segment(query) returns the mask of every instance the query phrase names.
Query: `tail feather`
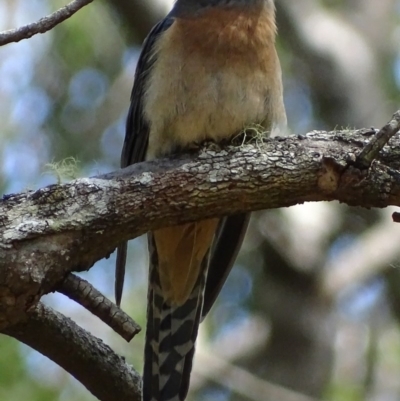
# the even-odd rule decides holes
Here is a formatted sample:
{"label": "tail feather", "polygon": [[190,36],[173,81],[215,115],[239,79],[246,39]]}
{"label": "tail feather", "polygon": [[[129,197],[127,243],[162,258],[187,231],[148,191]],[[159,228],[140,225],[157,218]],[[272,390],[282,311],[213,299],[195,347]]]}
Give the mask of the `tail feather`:
{"label": "tail feather", "polygon": [[127,241],[118,246],[117,251],[116,269],[115,274],[115,295],[116,303],[119,307],[121,302],[124,282],[125,273],[125,269],[127,253]]}
{"label": "tail feather", "polygon": [[163,298],[158,271],[158,257],[154,247],[154,243],[151,235],[149,235],[149,245],[151,258],[148,297],[147,326],[145,352],[145,363],[143,377],[143,401],[183,401],[187,395],[189,384],[196,339],[201,316],[208,261],[208,257],[204,258],[202,269],[202,273],[198,278],[192,292],[186,302],[179,306],[172,305]]}

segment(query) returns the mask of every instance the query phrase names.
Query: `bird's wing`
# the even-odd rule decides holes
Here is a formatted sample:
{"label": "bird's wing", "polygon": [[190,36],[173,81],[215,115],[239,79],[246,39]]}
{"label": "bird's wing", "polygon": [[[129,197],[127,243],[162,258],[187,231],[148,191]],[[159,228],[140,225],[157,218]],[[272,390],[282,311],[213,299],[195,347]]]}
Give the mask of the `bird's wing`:
{"label": "bird's wing", "polygon": [[[173,22],[173,18],[167,17],[155,25],[145,40],[141,54],[137,64],[134,83],[131,95],[131,103],[128,114],[125,139],[122,151],[121,160],[121,168],[125,167],[129,165],[143,161],[145,158],[149,137],[149,126],[143,114],[143,98],[147,80],[155,59],[153,52],[154,45],[160,35],[170,27]],[[115,296],[117,305],[120,305],[123,289],[127,249],[127,242],[118,245],[115,278]]]}

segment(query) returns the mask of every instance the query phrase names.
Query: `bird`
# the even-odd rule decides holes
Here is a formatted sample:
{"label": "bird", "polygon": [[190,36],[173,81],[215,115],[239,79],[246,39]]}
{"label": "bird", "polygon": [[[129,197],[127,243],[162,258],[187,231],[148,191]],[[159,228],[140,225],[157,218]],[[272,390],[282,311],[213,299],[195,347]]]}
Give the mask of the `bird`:
{"label": "bird", "polygon": [[[121,167],[165,157],[184,151],[205,141],[220,142],[231,139],[251,124],[258,124],[267,132],[282,129],[286,124],[281,68],[275,45],[277,31],[274,0],[176,0],[169,14],[154,27],[145,40],[137,64],[126,126],[126,133],[121,156]],[[142,393],[144,401],[183,401],[187,396],[199,324],[209,312],[229,273],[242,243],[249,221],[249,212],[236,215],[210,219],[158,229],[148,234],[149,262],[149,274],[147,316]],[[127,251],[127,243],[121,243],[117,251],[115,293],[117,305],[121,302]]]}

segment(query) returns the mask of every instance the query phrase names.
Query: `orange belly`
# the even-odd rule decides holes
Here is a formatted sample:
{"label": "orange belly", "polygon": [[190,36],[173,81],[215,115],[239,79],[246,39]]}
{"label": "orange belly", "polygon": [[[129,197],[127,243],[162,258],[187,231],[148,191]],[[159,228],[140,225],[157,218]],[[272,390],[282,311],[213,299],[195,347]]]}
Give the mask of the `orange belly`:
{"label": "orange belly", "polygon": [[208,139],[218,141],[231,137],[250,125],[257,123],[269,130],[285,116],[283,107],[280,68],[279,61],[274,47],[275,27],[271,10],[266,11],[256,10],[245,15],[237,10],[212,8],[195,19],[176,19],[172,26],[161,36],[157,43],[154,56],[157,60],[153,67],[149,77],[144,100],[144,114],[150,125],[150,136],[147,160],[166,154],[177,146],[182,147]]}

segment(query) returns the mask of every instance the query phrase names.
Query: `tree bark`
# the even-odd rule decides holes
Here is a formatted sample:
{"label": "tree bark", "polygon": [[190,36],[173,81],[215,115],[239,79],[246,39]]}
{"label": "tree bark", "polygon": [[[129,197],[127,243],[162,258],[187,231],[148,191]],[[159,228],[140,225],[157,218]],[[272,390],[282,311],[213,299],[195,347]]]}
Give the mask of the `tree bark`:
{"label": "tree bark", "polygon": [[[266,142],[221,148],[211,144],[197,152],[168,159],[142,163],[112,173],[91,178],[82,178],[63,185],[52,185],[38,190],[4,196],[0,203],[0,330],[19,338],[17,328],[36,324],[38,303],[42,295],[55,290],[70,272],[87,270],[98,260],[111,254],[119,243],[157,228],[202,219],[248,211],[289,206],[308,201],[338,201],[353,205],[368,207],[381,207],[400,204],[400,136],[394,136],[368,168],[357,168],[357,156],[376,132],[369,130],[329,132],[312,132],[304,136],[267,139]],[[80,348],[76,353],[68,349],[69,365],[63,364],[63,358],[59,358],[61,365],[75,375],[73,359],[82,352]],[[51,358],[54,347],[46,350],[46,342],[38,347],[33,340],[32,345]],[[26,329],[23,341],[29,343],[30,331]],[[115,394],[115,399],[126,400],[122,394]],[[61,339],[58,351],[64,353]],[[83,382],[91,391],[91,382]]]}
{"label": "tree bark", "polygon": [[45,355],[68,371],[78,380],[94,395],[102,401],[113,401],[118,400],[141,401],[141,377],[132,367],[125,363],[124,358],[116,354],[111,348],[82,328],[70,319],[40,303],[28,312],[28,319],[8,328],[3,332],[30,346]]}

